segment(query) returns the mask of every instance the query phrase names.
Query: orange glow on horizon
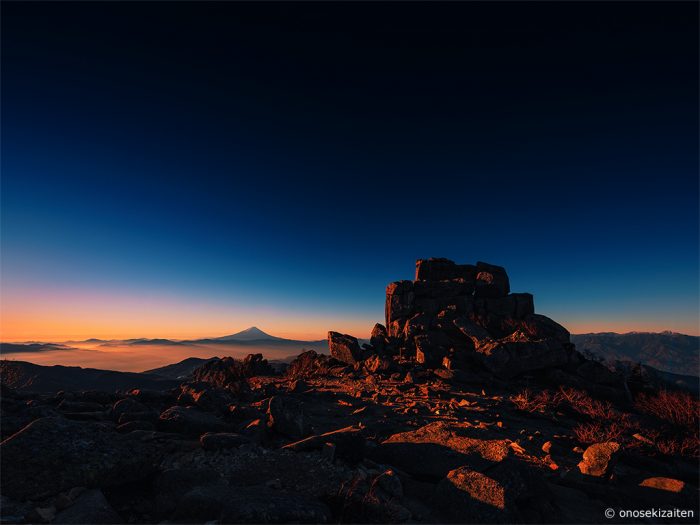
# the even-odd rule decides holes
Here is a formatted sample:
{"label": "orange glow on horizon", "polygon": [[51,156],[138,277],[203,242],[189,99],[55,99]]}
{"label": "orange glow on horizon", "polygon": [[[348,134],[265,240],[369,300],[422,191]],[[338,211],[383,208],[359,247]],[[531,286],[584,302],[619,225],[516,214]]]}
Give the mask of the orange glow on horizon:
{"label": "orange glow on horizon", "polygon": [[[153,294],[137,296],[133,293],[56,289],[12,290],[5,287],[0,305],[0,341],[9,342],[31,341],[56,342],[94,338],[104,339],[163,338],[179,340],[224,336],[255,326],[273,336],[308,341],[324,339],[330,329],[350,334],[360,338],[367,338],[375,322],[383,322],[383,312],[379,309],[374,315],[342,312],[300,310],[208,302],[191,298]],[[560,315],[555,312],[542,312],[566,327],[571,333],[644,331],[657,332],[668,330],[693,335],[700,333],[697,319],[691,315],[681,318],[668,316],[651,319],[622,318],[594,318]]]}

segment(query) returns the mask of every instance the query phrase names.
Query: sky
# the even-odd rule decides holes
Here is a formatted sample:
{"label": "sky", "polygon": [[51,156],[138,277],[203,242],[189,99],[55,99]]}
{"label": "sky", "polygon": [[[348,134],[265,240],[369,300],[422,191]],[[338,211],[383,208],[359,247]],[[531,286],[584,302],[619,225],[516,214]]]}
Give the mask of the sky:
{"label": "sky", "polygon": [[2,154],[0,248],[0,338],[5,341],[143,337],[183,338],[224,335],[255,325],[274,335],[316,340],[332,329],[366,338],[374,323],[383,321],[385,285],[413,277],[416,258],[447,257],[462,262],[486,261],[507,267],[513,290],[534,293],[536,309],[575,332],[672,330],[698,335],[698,7],[694,2],[470,3],[147,3],[2,3]]}

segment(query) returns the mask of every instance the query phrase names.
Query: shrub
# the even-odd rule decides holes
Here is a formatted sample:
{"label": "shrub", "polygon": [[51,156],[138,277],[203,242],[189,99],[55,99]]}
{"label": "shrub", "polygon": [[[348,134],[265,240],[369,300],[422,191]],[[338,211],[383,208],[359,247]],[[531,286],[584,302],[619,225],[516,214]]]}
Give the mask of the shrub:
{"label": "shrub", "polygon": [[621,441],[625,434],[629,429],[625,424],[613,422],[607,423],[599,421],[581,424],[573,428],[574,434],[579,442],[586,444],[610,441]]}
{"label": "shrub", "polygon": [[566,402],[574,410],[579,413],[587,416],[594,420],[612,421],[620,418],[621,413],[615,409],[611,403],[607,401],[601,401],[593,399],[586,392],[572,388],[560,387],[559,391],[557,395],[561,402]]}
{"label": "shrub", "polygon": [[635,404],[635,408],[641,412],[647,414],[652,415],[675,426],[684,428],[696,431],[700,422],[700,402],[687,393],[661,390],[654,395],[640,394],[637,398]]}
{"label": "shrub", "polygon": [[540,412],[557,407],[558,402],[555,395],[549,390],[545,390],[535,393],[528,389],[525,389],[515,395],[510,397],[510,401],[520,410],[526,411],[531,413],[536,412]]}

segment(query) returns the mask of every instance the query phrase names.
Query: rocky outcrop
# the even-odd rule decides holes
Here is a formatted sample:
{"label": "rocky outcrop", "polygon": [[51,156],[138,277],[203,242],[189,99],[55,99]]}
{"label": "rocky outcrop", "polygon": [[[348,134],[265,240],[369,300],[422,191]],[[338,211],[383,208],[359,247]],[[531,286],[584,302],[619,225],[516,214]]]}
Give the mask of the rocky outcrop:
{"label": "rocky outcrop", "polygon": [[228,388],[233,384],[243,379],[256,376],[274,375],[274,371],[262,354],[250,354],[242,360],[237,360],[231,357],[210,360],[193,371],[192,378],[194,382],[201,381],[207,382],[219,387]]}
{"label": "rocky outcrop", "polygon": [[398,281],[387,285],[385,307],[386,335],[376,327],[370,343],[379,351],[394,351],[430,368],[439,367],[446,356],[453,363],[477,363],[495,375],[505,379],[527,372],[566,365],[573,350],[567,330],[548,318],[534,313],[534,302],[531,293],[510,293],[510,282],[506,271],[503,267],[481,262],[474,265],[460,265],[443,258],[417,260],[415,281]]}

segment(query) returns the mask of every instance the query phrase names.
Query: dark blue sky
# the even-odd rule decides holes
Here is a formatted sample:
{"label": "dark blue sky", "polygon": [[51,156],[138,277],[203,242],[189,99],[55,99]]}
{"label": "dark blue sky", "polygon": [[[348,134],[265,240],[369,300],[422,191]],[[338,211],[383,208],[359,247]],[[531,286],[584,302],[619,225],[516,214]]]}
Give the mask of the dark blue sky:
{"label": "dark blue sky", "polygon": [[[27,333],[58,308],[67,322],[79,322],[86,295],[123,302],[122,318],[104,305],[101,320],[129,325],[128,310],[141,318],[151,312],[132,305],[166,303],[179,327],[204,311],[231,312],[213,324],[209,332],[240,328],[258,316],[260,327],[292,333],[284,319],[294,319],[299,332],[321,334],[331,327],[357,332],[383,317],[383,288],[388,281],[411,277],[417,257],[446,256],[465,263],[483,260],[507,266],[515,291],[533,291],[538,309],[575,330],[669,329],[698,333],[698,4],[688,2],[320,4],[158,3],[2,3],[2,250],[3,312]],[[52,307],[36,307],[44,291]],[[153,321],[160,334],[171,325]],[[20,333],[5,321],[3,332]]]}

